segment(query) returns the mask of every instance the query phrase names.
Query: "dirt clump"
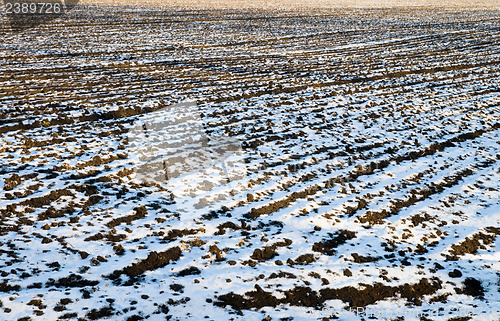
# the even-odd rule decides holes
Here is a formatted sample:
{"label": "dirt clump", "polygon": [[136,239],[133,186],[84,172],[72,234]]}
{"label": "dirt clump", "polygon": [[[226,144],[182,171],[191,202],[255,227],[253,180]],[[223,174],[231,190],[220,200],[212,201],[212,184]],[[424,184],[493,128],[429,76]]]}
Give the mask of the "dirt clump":
{"label": "dirt clump", "polygon": [[276,251],[277,248],[282,247],[288,246],[292,244],[292,241],[288,239],[283,240],[285,241],[275,243],[269,246],[265,246],[264,248],[260,249],[256,249],[251,256],[251,258],[260,262],[263,262],[273,258],[279,254]]}
{"label": "dirt clump", "polygon": [[252,259],[262,262],[273,258],[278,255],[278,254],[273,246],[265,246],[264,248],[260,249],[255,249],[252,255],[251,256]]}
{"label": "dirt clump", "polygon": [[0,283],[0,292],[4,292],[17,291],[21,288],[20,287],[19,285],[10,285],[5,281],[2,283]]}
{"label": "dirt clump", "polygon": [[429,214],[425,213],[423,214],[419,214],[415,215],[410,218],[412,223],[415,227],[422,223],[426,221],[431,221],[432,218]]}
{"label": "dirt clump", "polygon": [[125,274],[130,277],[136,277],[143,274],[147,271],[151,271],[165,266],[171,262],[178,260],[182,255],[182,250],[178,247],[174,247],[162,252],[151,252],[146,259],[140,261],[124,268],[123,269],[114,271],[113,273],[107,276],[107,278],[112,279],[116,279],[123,274]]}
{"label": "dirt clump", "polygon": [[500,229],[493,227],[488,227],[484,229],[487,233],[479,232],[467,238],[462,242],[458,244],[452,244],[450,252],[451,255],[447,255],[446,260],[449,261],[454,261],[458,260],[458,257],[467,254],[476,254],[479,249],[483,248],[487,245],[492,244],[495,240],[497,235],[500,235]]}
{"label": "dirt clump", "polygon": [[109,242],[119,242],[127,238],[125,234],[113,234],[110,232],[106,234],[100,233],[95,234],[84,239],[84,241],[96,241],[105,239]]}
{"label": "dirt clump", "polygon": [[485,291],[480,281],[476,279],[471,277],[467,277],[464,281],[463,284],[464,286],[462,290],[457,292],[479,298],[483,298],[484,296],[484,291]]}
{"label": "dirt clump", "polygon": [[214,256],[216,261],[220,261],[224,260],[222,253],[224,253],[217,247],[218,246],[214,244],[209,247],[209,253]]}
{"label": "dirt clump", "polygon": [[26,304],[28,305],[40,307],[43,306],[43,303],[41,299],[33,299]]}
{"label": "dirt clump", "polygon": [[118,218],[116,218],[107,223],[106,226],[112,228],[117,226],[124,222],[129,223],[135,220],[137,220],[143,218],[147,215],[147,210],[144,206],[141,206],[134,208],[135,214],[130,215]]}
{"label": "dirt clump", "polygon": [[315,242],[312,248],[313,251],[322,253],[326,255],[335,255],[335,250],[339,245],[343,244],[352,239],[356,237],[356,233],[348,230],[340,230],[333,234],[329,233],[330,238],[325,240],[325,239],[320,242]]}
{"label": "dirt clump", "polygon": [[99,309],[93,309],[87,313],[86,317],[91,320],[96,320],[111,316],[114,314],[115,309],[110,306],[111,307],[103,307]]}
{"label": "dirt clump", "polygon": [[216,234],[214,235],[223,235],[226,233],[226,229],[230,229],[235,231],[238,230],[247,230],[250,228],[249,227],[245,222],[244,220],[241,220],[241,226],[236,225],[234,222],[229,221],[221,224],[217,226],[218,231],[214,233]]}
{"label": "dirt clump", "polygon": [[269,292],[264,291],[260,286],[256,284],[255,287],[255,291],[246,292],[244,296],[237,294],[231,293],[219,296],[218,301],[213,304],[221,307],[230,306],[234,309],[239,310],[255,308],[259,309],[267,306],[271,307],[275,307],[280,304],[282,300],[275,297]]}
{"label": "dirt clump", "polygon": [[7,191],[14,189],[16,187],[21,184],[22,181],[20,176],[18,174],[14,174],[9,177],[4,179],[4,190]]}
{"label": "dirt clump", "polygon": [[294,260],[290,259],[287,260],[287,264],[292,265],[296,264],[299,265],[306,265],[314,262],[317,259],[313,256],[315,255],[313,254],[308,253],[310,254],[305,254],[301,255],[295,259]]}
{"label": "dirt clump", "polygon": [[36,208],[51,204],[53,202],[59,199],[60,197],[65,196],[74,196],[74,194],[70,191],[66,189],[58,189],[60,190],[55,190],[51,191],[48,195],[37,197],[36,197],[23,201],[20,205]]}
{"label": "dirt clump", "polygon": [[448,273],[449,277],[454,278],[460,278],[462,276],[462,272],[460,270],[454,269],[455,270],[451,271]]}
{"label": "dirt clump", "polygon": [[393,297],[397,295],[416,305],[421,305],[421,300],[424,295],[432,294],[441,288],[441,281],[437,280],[429,280],[425,278],[412,285],[407,283],[399,286],[387,286],[377,282],[373,285],[364,285],[364,289],[360,289],[350,286],[337,289],[328,288],[318,291],[314,291],[307,287],[297,287],[290,290],[284,291],[284,298],[278,298],[272,295],[272,293],[264,291],[260,286],[256,285],[256,290],[247,292],[243,295],[232,293],[219,296],[214,304],[222,307],[229,306],[237,310],[267,307],[275,307],[281,304],[287,304],[295,306],[316,307],[320,307],[325,301],[330,300],[337,299],[349,304],[349,307],[364,307],[378,301]]}
{"label": "dirt clump", "polygon": [[71,207],[67,207],[63,209],[56,209],[52,207],[50,207],[45,211],[39,214],[38,217],[38,221],[47,220],[45,219],[54,218],[58,218],[73,214],[75,210]]}
{"label": "dirt clump", "polygon": [[298,192],[294,192],[285,198],[281,200],[276,201],[264,206],[257,208],[252,208],[250,213],[245,214],[245,217],[255,219],[262,215],[273,213],[279,210],[279,209],[287,207],[298,199],[303,199],[309,196],[317,193],[320,187],[316,185],[310,187],[303,191]]}
{"label": "dirt clump", "polygon": [[182,294],[184,287],[184,286],[180,284],[172,284],[169,286],[171,290],[177,292],[181,292]]}
{"label": "dirt clump", "polygon": [[381,257],[362,256],[357,253],[352,253],[351,255],[353,258],[355,263],[368,263],[377,261],[381,259]]}
{"label": "dirt clump", "polygon": [[52,280],[50,280],[46,283],[46,287],[54,286],[59,288],[60,287],[80,287],[93,286],[97,285],[100,281],[92,281],[84,279],[82,276],[74,274],[69,275],[71,276],[65,277],[64,277],[56,281]]}
{"label": "dirt clump", "polygon": [[176,229],[170,230],[164,238],[166,240],[171,241],[184,236],[188,235],[192,235],[196,234],[200,232],[205,232],[205,229],[203,228],[199,228],[197,229],[185,229],[179,230],[181,229]]}
{"label": "dirt clump", "polygon": [[275,273],[273,272],[268,278],[268,279],[285,278],[295,279],[298,277],[293,274],[288,272],[286,272],[280,271],[279,273]]}
{"label": "dirt clump", "polygon": [[214,233],[217,235],[223,235],[226,233],[225,229],[229,229],[236,230],[241,229],[235,223],[231,222],[226,222],[217,226],[218,231]]}
{"label": "dirt clump", "polygon": [[192,266],[192,267],[187,268],[176,273],[176,276],[181,277],[192,275],[197,275],[201,273],[200,269],[196,267]]}

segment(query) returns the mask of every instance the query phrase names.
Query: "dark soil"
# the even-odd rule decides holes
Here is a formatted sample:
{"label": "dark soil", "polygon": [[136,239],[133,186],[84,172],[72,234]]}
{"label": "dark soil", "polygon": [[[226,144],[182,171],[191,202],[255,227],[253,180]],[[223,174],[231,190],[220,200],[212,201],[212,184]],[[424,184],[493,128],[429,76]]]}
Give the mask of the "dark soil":
{"label": "dark soil", "polygon": [[99,309],[93,309],[87,313],[86,317],[91,320],[96,320],[111,316],[114,314],[114,308],[110,307],[103,307]]}
{"label": "dark soil", "polygon": [[86,241],[96,241],[100,240],[105,239],[110,242],[119,242],[127,238],[125,234],[112,234],[111,232],[107,234],[98,233],[94,235],[88,237],[83,240]]}
{"label": "dark soil", "polygon": [[147,215],[147,210],[144,206],[141,206],[134,208],[135,214],[129,215],[127,216],[114,219],[107,223],[106,226],[112,228],[117,226],[124,222],[129,223],[135,220],[137,220],[143,218]]}
{"label": "dark soil", "polygon": [[426,213],[424,214],[418,214],[411,217],[411,221],[414,227],[418,226],[420,223],[424,222],[429,221],[433,218],[428,214]]}
{"label": "dark soil", "polygon": [[287,207],[298,199],[302,199],[308,196],[313,195],[321,188],[315,185],[310,187],[303,191],[297,192],[292,193],[284,199],[277,201],[273,202],[270,204],[257,208],[252,208],[251,212],[245,215],[245,217],[255,219],[262,215],[269,214],[278,211],[279,209]]}
{"label": "dark soil", "polygon": [[55,190],[51,191],[48,195],[37,197],[32,198],[22,202],[21,203],[20,205],[32,207],[36,208],[51,204],[53,202],[59,199],[60,197],[65,196],[74,196],[74,194],[68,190],[66,189],[62,189],[58,190]]}
{"label": "dark soil", "polygon": [[377,261],[381,259],[381,257],[362,256],[357,253],[353,253],[351,254],[353,258],[355,263],[368,263]]}
{"label": "dark soil", "polygon": [[[388,166],[392,162],[399,163],[405,161],[410,161],[422,157],[428,156],[442,151],[448,147],[454,147],[456,143],[474,139],[484,134],[488,130],[480,129],[455,136],[442,142],[434,143],[428,147],[422,150],[411,151],[403,155],[375,162],[370,166],[361,170],[356,171],[347,175],[347,177],[339,177],[330,179],[322,183],[313,185],[302,191],[292,193],[283,199],[258,208],[254,208],[244,217],[255,219],[262,215],[274,213],[280,209],[287,207],[298,199],[303,199],[315,194],[320,190],[327,189],[339,182],[350,182],[355,180],[362,175],[371,175],[377,169],[382,169]],[[473,173],[470,169],[465,169],[459,173],[454,177],[445,179],[444,183],[432,186],[422,191],[422,195],[418,196],[412,195],[406,200],[396,200],[396,203],[389,212],[387,210],[375,212],[371,211],[360,218],[360,222],[378,223],[384,218],[398,213],[400,209],[414,204],[430,196],[441,192],[446,188],[456,185],[462,178]],[[500,128],[500,123],[495,123],[489,130]],[[487,166],[487,162],[476,165],[479,167]],[[364,208],[366,203],[362,202],[357,207]]]}
{"label": "dark soil", "polygon": [[430,197],[431,196],[442,192],[447,188],[457,185],[464,177],[472,175],[474,171],[470,169],[464,169],[455,175],[444,178],[443,182],[439,184],[432,184],[428,186],[410,191],[410,195],[407,195],[405,199],[400,199],[392,200],[389,208],[375,211],[371,210],[368,211],[362,216],[358,218],[361,223],[380,224],[384,218],[398,214],[403,209],[411,206]]}
{"label": "dark soil", "polygon": [[323,240],[319,242],[314,243],[312,250],[318,252],[328,255],[334,255],[335,251],[334,249],[350,240],[356,237],[356,233],[351,231],[345,230],[340,230],[334,234],[330,234],[330,239]]}
{"label": "dark soil", "polygon": [[130,277],[135,277],[140,275],[147,271],[154,270],[165,266],[171,262],[178,260],[182,255],[182,250],[178,247],[174,247],[162,252],[151,252],[146,259],[139,262],[133,264],[120,270],[116,270],[107,277],[111,279],[116,279],[123,274],[125,274]]}
{"label": "dark soil", "polygon": [[462,272],[456,269],[453,269],[455,270],[449,272],[448,275],[452,278],[460,278],[462,276]]}
{"label": "dark soil", "polygon": [[273,246],[267,246],[262,249],[255,249],[252,255],[251,256],[252,259],[262,262],[273,258],[278,255],[278,254]]}
{"label": "dark soil", "polygon": [[70,207],[58,210],[53,208],[54,207],[50,207],[50,208],[38,215],[38,221],[46,220],[47,219],[52,218],[56,218],[65,217],[66,215],[70,215],[74,213],[74,209]]}
{"label": "dark soil", "polygon": [[18,285],[10,285],[8,284],[4,281],[3,283],[0,283],[0,292],[3,292],[16,291],[20,289],[20,286]]}
{"label": "dark soil", "polygon": [[100,281],[94,281],[86,280],[82,277],[80,275],[72,274],[70,276],[62,278],[56,281],[50,281],[46,283],[47,287],[51,286],[60,287],[80,287],[93,286],[97,285]]}
{"label": "dark soil", "polygon": [[4,183],[4,190],[8,191],[13,189],[19,185],[21,184],[21,177],[17,174],[13,174],[13,175],[7,178],[5,178]]}
{"label": "dark soil", "polygon": [[286,272],[280,271],[279,273],[275,273],[273,272],[268,278],[268,279],[285,278],[295,279],[298,277],[293,274],[288,272]]}
{"label": "dark soil", "polygon": [[241,226],[239,226],[233,222],[229,221],[221,224],[217,226],[218,231],[214,233],[216,234],[214,235],[223,235],[226,233],[226,229],[230,229],[235,231],[238,230],[247,230],[250,228],[249,227],[244,220],[241,220]]}
{"label": "dark soil", "polygon": [[277,248],[282,247],[288,246],[292,244],[292,241],[288,239],[283,240],[285,241],[275,243],[269,246],[265,246],[264,248],[254,250],[253,254],[252,254],[251,258],[260,262],[263,262],[273,258],[279,254],[276,251]]}
{"label": "dark soil", "polygon": [[197,269],[199,268],[192,266],[194,267],[192,267],[179,271],[176,275],[179,277],[187,276],[192,275],[197,275],[201,273],[200,269]]}
{"label": "dark soil", "polygon": [[287,263],[291,265],[297,264],[298,265],[306,265],[316,261],[316,257],[315,259],[314,254],[305,254],[301,255],[294,260],[290,259],[287,260]]}
{"label": "dark soil", "polygon": [[172,284],[168,287],[170,287],[170,289],[176,292],[182,292],[182,291],[184,288],[184,286],[179,284]]}
{"label": "dark soil", "polygon": [[209,248],[209,252],[214,256],[216,261],[220,261],[224,260],[222,253],[224,253],[215,245],[211,245]]}
{"label": "dark soil", "polygon": [[452,244],[450,252],[451,256],[447,256],[446,260],[450,260],[454,261],[458,260],[458,257],[467,254],[476,254],[478,250],[483,246],[492,244],[495,240],[497,235],[500,235],[500,229],[493,227],[488,227],[484,229],[489,233],[479,232],[470,237],[468,237],[462,242],[458,244]]}
{"label": "dark soil", "polygon": [[414,284],[404,284],[396,287],[386,286],[380,283],[372,285],[367,285],[361,290],[351,286],[335,289],[328,288],[320,290],[319,293],[307,287],[297,287],[290,290],[284,291],[285,298],[280,299],[275,297],[269,292],[264,291],[260,286],[256,285],[256,291],[250,291],[242,295],[231,293],[219,296],[214,304],[221,307],[230,306],[234,309],[238,310],[268,307],[275,307],[281,304],[287,304],[296,306],[319,307],[327,300],[338,299],[349,304],[349,307],[363,307],[388,298],[399,296],[416,305],[420,305],[422,297],[434,293],[441,288],[441,283],[438,279],[430,281],[425,278]]}
{"label": "dark soil", "polygon": [[198,228],[200,229],[182,229],[184,230],[176,229],[170,230],[166,236],[163,238],[166,240],[170,240],[168,241],[174,240],[180,237],[182,237],[188,235],[192,235],[196,234],[200,232],[204,232],[206,230],[202,228]]}
{"label": "dark soil", "polygon": [[484,297],[484,289],[480,281],[474,278],[468,277],[463,281],[464,287],[461,293],[475,297],[482,298]]}

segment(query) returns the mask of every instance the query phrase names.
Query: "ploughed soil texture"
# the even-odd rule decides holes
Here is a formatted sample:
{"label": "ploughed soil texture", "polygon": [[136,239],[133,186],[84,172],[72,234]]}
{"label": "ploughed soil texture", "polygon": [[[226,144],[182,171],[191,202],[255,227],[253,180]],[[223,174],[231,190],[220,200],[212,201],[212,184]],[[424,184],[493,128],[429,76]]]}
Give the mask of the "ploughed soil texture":
{"label": "ploughed soil texture", "polygon": [[[500,11],[450,11],[406,9],[252,10],[170,10],[155,8],[78,6],[66,14],[32,28],[12,31],[7,23],[3,26],[0,58],[0,320],[332,320],[389,319],[380,312],[392,312],[390,320],[497,320],[500,297],[500,50]],[[371,310],[380,313],[369,316],[357,312]],[[460,316],[458,310],[474,312]]]}

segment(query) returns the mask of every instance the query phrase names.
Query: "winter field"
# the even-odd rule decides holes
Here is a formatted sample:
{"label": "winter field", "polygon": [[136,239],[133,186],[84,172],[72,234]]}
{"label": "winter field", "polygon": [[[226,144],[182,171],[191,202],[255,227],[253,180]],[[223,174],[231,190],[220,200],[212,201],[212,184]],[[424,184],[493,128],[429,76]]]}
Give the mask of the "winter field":
{"label": "winter field", "polygon": [[0,49],[0,320],[388,320],[431,321],[500,320],[500,123],[500,11],[474,11],[423,9],[238,10],[234,9],[188,10],[80,5],[61,17],[28,29],[12,30],[4,16]]}

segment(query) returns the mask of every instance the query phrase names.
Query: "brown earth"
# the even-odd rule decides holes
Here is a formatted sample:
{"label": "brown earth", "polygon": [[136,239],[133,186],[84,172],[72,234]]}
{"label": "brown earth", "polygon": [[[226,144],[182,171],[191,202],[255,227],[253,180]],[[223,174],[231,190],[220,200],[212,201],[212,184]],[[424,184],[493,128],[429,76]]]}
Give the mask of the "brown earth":
{"label": "brown earth", "polygon": [[393,287],[377,283],[373,285],[367,285],[362,289],[358,289],[354,287],[350,286],[337,289],[327,288],[323,289],[318,292],[314,291],[307,287],[297,287],[290,290],[284,291],[285,298],[280,299],[265,291],[258,285],[255,286],[256,290],[247,292],[243,295],[232,293],[219,296],[217,302],[213,303],[218,306],[229,306],[237,310],[268,307],[275,307],[281,304],[287,304],[296,306],[319,307],[327,300],[332,300],[337,299],[349,304],[349,307],[363,307],[391,297],[399,296],[406,299],[416,305],[420,305],[422,300],[423,296],[435,293],[437,290],[441,289],[441,281],[437,280],[429,280],[425,278],[414,284],[405,284]]}

